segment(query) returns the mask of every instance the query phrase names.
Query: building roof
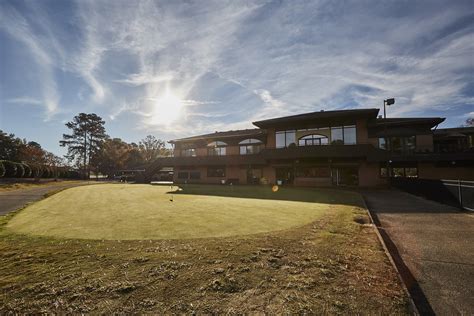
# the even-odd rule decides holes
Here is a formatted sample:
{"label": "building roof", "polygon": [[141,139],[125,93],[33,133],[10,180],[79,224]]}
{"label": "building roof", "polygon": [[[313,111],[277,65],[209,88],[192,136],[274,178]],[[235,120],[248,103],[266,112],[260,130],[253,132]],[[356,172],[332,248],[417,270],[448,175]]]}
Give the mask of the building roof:
{"label": "building roof", "polygon": [[380,110],[372,107],[368,109],[356,109],[346,110],[324,111],[313,112],[301,114],[258,121],[253,122],[253,124],[261,128],[291,123],[302,123],[310,121],[320,121],[341,118],[368,117],[375,118]]}
{"label": "building roof", "polygon": [[386,119],[378,118],[375,125],[380,126],[391,126],[412,125],[430,125],[430,127],[433,127],[441,123],[445,120],[445,118],[437,117],[421,117],[415,118],[412,117],[408,118],[384,118]]}
{"label": "building roof", "polygon": [[195,136],[184,138],[177,139],[168,141],[170,143],[192,141],[210,139],[222,139],[226,138],[245,137],[255,137],[266,134],[266,130],[255,128],[256,129],[233,130],[229,131],[217,132]]}
{"label": "building roof", "polygon": [[459,134],[473,134],[474,132],[474,126],[470,127],[464,127],[450,128],[446,128],[436,129],[434,132],[435,135],[444,135],[456,133]]}

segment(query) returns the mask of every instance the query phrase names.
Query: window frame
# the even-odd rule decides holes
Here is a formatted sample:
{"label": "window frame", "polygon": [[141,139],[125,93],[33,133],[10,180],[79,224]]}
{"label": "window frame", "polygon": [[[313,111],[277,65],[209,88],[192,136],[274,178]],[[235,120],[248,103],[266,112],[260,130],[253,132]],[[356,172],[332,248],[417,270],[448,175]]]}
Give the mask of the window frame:
{"label": "window frame", "polygon": [[227,143],[220,141],[215,141],[208,143],[206,147],[207,147],[207,152],[208,156],[225,156],[226,154],[226,149],[228,145]]}
{"label": "window frame", "polygon": [[[327,135],[317,134],[310,134],[300,137],[298,140],[298,146],[314,146],[329,145],[329,137],[325,136]],[[322,140],[326,140],[326,143],[322,143]],[[308,141],[312,142],[310,143],[312,144],[308,144]],[[319,137],[313,137],[315,136],[321,136]],[[315,141],[318,141],[318,143],[315,143]],[[302,140],[304,144],[301,143]]]}
{"label": "window frame", "polygon": [[[290,147],[293,143],[294,146],[297,146],[296,134],[296,130],[284,130],[282,131],[276,131],[275,134],[275,147],[279,149],[280,148],[286,148]],[[279,147],[278,142],[279,135],[283,135],[283,141],[284,145]],[[292,135],[293,140],[291,143],[291,136],[289,135]]]}

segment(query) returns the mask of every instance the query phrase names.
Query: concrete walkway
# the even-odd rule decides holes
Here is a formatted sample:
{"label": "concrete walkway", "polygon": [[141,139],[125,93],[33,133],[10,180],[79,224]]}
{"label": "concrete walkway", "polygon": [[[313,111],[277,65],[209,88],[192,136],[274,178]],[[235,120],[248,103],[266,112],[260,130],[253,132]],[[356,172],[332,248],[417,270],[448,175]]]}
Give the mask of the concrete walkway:
{"label": "concrete walkway", "polygon": [[461,212],[455,208],[420,198],[403,192],[388,191],[369,191],[363,192],[366,202],[383,237],[421,314],[426,315],[432,314],[443,315],[471,315],[474,311],[474,213]]}
{"label": "concrete walkway", "polygon": [[43,198],[45,194],[54,191],[77,186],[84,185],[88,184],[88,182],[81,183],[79,182],[69,183],[65,181],[64,183],[46,184],[31,188],[19,189],[7,191],[0,191],[0,216],[23,207],[29,203],[37,201]]}

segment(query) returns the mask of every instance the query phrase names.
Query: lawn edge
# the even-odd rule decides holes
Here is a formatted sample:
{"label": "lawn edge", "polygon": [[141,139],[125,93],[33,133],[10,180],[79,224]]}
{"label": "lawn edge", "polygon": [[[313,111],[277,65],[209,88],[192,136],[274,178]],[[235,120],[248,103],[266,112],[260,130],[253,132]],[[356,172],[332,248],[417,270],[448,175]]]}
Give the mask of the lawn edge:
{"label": "lawn edge", "polygon": [[363,206],[366,210],[372,224],[372,226],[386,255],[395,271],[404,291],[408,298],[409,303],[410,311],[413,315],[420,315],[419,311],[407,286],[404,279],[391,254],[379,230],[379,225],[377,225],[365,200],[365,198],[361,193],[361,198]]}

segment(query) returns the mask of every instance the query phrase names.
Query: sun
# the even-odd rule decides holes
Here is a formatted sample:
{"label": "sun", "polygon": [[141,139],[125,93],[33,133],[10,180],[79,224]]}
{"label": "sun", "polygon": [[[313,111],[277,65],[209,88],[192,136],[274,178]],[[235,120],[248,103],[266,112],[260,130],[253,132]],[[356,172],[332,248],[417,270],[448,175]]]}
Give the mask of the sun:
{"label": "sun", "polygon": [[183,109],[183,104],[182,100],[175,95],[169,90],[167,90],[166,93],[155,101],[154,102],[154,106],[151,117],[151,124],[164,125],[169,124],[175,121],[179,118],[182,113]]}

